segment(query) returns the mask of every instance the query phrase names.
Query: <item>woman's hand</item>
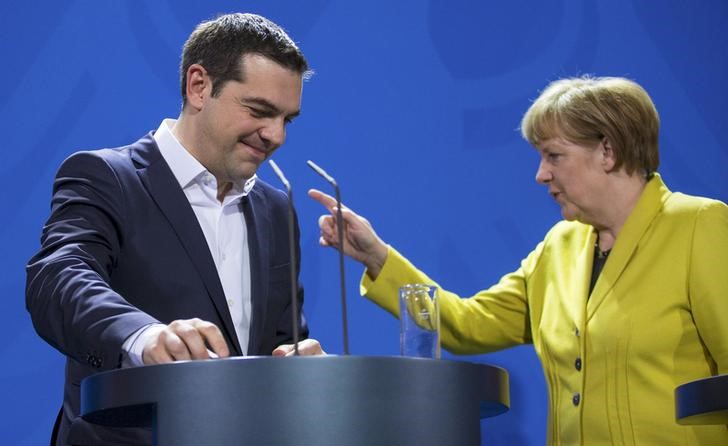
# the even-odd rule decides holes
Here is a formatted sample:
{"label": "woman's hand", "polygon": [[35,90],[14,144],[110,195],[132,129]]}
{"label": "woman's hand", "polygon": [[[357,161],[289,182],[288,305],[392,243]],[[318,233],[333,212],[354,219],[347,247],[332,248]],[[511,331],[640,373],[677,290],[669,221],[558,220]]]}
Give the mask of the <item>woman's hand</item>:
{"label": "woman's hand", "polygon": [[[376,279],[388,255],[388,247],[377,235],[368,220],[342,205],[341,213],[343,220],[343,253],[348,256],[362,263],[367,268],[367,272],[372,279]],[[330,213],[329,215],[322,215],[318,221],[321,232],[319,242],[321,246],[327,246],[342,249],[339,245],[337,222],[337,211],[335,198],[315,189],[311,189],[308,193],[310,197],[323,205]]]}

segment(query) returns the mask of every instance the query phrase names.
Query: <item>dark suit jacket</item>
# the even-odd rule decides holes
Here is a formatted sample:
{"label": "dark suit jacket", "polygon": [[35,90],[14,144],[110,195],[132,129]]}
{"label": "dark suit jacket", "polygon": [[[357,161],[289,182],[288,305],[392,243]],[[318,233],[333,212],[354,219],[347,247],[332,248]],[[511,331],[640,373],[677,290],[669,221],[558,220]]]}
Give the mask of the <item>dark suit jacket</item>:
{"label": "dark suit jacket", "polygon": [[[79,418],[79,384],[82,379],[96,372],[118,368],[122,358],[121,346],[128,336],[147,324],[195,317],[212,322],[220,328],[233,355],[241,352],[214,262],[193,210],[150,134],[127,147],[75,153],[59,169],[54,185],[51,216],[43,229],[40,251],[28,262],[27,273],[26,304],[38,334],[67,357],[63,408],[59,417],[58,443],[88,444],[143,443],[149,441],[149,433],[139,429],[113,431],[92,425]],[[252,314],[248,355],[269,355],[276,346],[292,341],[287,201],[285,194],[258,179],[241,205],[246,220],[251,269]],[[303,304],[303,289],[298,284],[298,306]],[[302,315],[302,338],[309,333]],[[295,249],[300,252],[296,222]]]}

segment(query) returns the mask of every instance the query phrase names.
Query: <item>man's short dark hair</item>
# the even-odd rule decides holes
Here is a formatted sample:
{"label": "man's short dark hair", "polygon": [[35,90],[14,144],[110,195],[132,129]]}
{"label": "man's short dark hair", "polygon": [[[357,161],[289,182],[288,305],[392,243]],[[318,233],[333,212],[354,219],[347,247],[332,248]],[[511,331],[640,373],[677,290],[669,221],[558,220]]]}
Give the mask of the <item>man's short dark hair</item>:
{"label": "man's short dark hair", "polygon": [[186,100],[187,71],[192,64],[198,64],[204,67],[212,79],[212,97],[217,96],[226,82],[233,80],[244,82],[241,59],[245,54],[257,54],[273,60],[282,66],[302,75],[305,79],[310,74],[307,62],[302,52],[282,28],[264,17],[253,14],[234,13],[220,16],[216,19],[200,23],[186,41],[183,48],[180,69],[181,91],[184,108]]}

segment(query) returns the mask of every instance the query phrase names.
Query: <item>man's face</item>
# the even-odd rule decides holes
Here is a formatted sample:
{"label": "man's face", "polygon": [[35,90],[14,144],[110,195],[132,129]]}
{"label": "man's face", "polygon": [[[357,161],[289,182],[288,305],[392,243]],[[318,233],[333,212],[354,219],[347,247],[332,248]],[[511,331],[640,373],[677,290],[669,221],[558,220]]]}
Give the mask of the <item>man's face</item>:
{"label": "man's face", "polygon": [[199,112],[198,142],[201,146],[198,151],[201,163],[217,178],[218,184],[246,180],[254,175],[259,165],[273,153],[285,141],[287,124],[299,114],[302,88],[302,76],[265,57],[254,54],[243,55],[243,82],[233,81],[226,82],[216,97],[210,96],[211,82],[204,92],[203,106]]}

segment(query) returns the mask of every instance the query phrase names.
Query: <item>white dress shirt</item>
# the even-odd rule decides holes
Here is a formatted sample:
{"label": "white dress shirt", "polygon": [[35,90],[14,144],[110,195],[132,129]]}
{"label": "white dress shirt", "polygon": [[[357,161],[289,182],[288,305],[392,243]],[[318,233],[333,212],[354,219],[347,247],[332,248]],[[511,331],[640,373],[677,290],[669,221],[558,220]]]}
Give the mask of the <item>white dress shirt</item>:
{"label": "white dress shirt", "polygon": [[[153,135],[161,153],[186,196],[195,214],[206,239],[222,285],[230,313],[243,354],[247,354],[251,312],[250,263],[245,218],[240,204],[241,200],[253,187],[256,180],[255,176],[245,182],[235,183],[221,203],[217,198],[217,181],[209,171],[183,147],[171,131],[175,123],[174,119],[165,119]],[[156,324],[142,328],[127,339],[121,347],[126,354],[122,366],[142,365],[141,355],[146,341],[164,325]]]}

